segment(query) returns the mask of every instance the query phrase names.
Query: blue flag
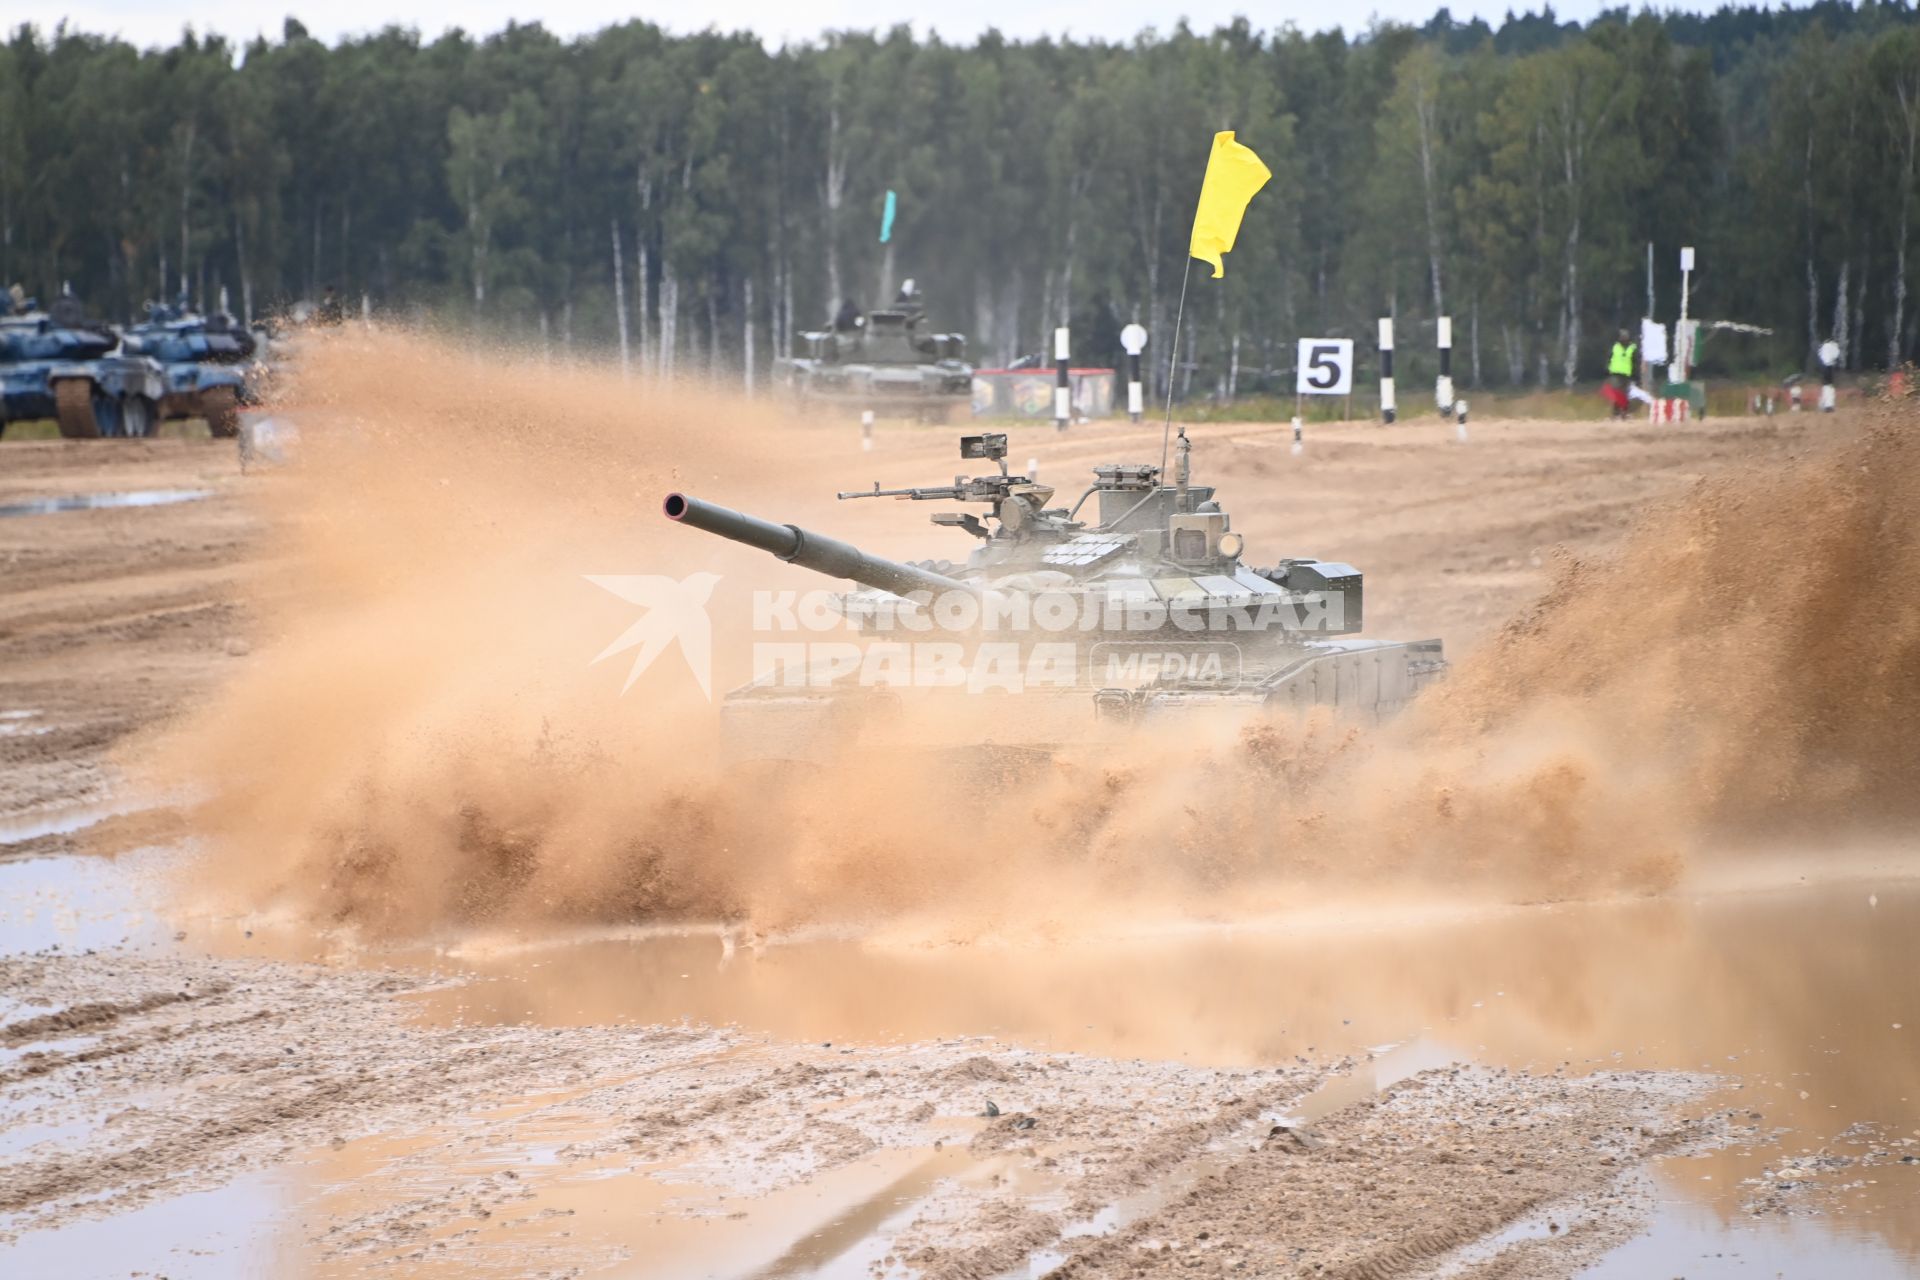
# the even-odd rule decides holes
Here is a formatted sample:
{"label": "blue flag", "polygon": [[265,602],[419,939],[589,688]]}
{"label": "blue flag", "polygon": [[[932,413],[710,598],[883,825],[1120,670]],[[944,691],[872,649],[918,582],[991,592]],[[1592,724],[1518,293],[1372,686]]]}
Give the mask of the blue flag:
{"label": "blue flag", "polygon": [[879,239],[880,243],[884,244],[889,242],[896,215],[896,194],[894,190],[890,189],[886,191],[882,223]]}

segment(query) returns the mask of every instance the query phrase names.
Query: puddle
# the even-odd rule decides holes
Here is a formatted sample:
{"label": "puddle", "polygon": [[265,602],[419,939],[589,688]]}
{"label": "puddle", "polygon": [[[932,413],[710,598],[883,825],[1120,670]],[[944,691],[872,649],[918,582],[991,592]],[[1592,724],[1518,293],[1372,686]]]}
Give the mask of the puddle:
{"label": "puddle", "polygon": [[750,1273],[752,1280],[791,1280],[796,1277],[846,1277],[850,1280],[864,1280],[884,1258],[892,1235],[905,1225],[915,1208],[943,1177],[958,1177],[972,1181],[987,1177],[1004,1162],[976,1160],[958,1147],[914,1153],[917,1161],[886,1185],[857,1200],[804,1235],[771,1262]]}
{"label": "puddle", "polygon": [[44,515],[77,510],[159,506],[203,500],[213,495],[212,489],[162,489],[63,496],[0,504],[0,517]]}
{"label": "puddle", "polygon": [[53,1124],[26,1122],[10,1118],[5,1127],[0,1129],[0,1158],[10,1159],[36,1146],[43,1144],[61,1144],[78,1141],[85,1136],[86,1126],[77,1123]]}
{"label": "puddle", "polygon": [[0,852],[8,845],[20,844],[50,836],[73,834],[110,819],[148,811],[165,806],[155,804],[119,801],[84,805],[50,807],[18,813],[0,819]]}
{"label": "puddle", "polygon": [[1292,1127],[1311,1126],[1348,1106],[1364,1100],[1397,1083],[1430,1069],[1474,1060],[1474,1056],[1437,1041],[1420,1038],[1407,1044],[1367,1050],[1375,1056],[1350,1073],[1334,1077],[1301,1100],[1291,1113],[1279,1119]]}
{"label": "puddle", "polygon": [[1257,1066],[1326,1051],[1367,1054],[1427,1038],[1497,1065],[1662,1067],[1751,1072],[1768,1052],[1787,1057],[1790,1071],[1832,1073],[1849,1091],[1874,1055],[1920,1051],[1892,1023],[1920,1036],[1910,936],[1920,921],[1920,884],[1890,884],[1497,911],[1435,922],[1341,932],[1222,929],[1104,944],[1050,947],[888,948],[827,939],[767,947],[759,955],[704,932],[528,948],[457,947],[448,957],[483,980],[428,995],[420,1005],[427,1019],[575,1024],[700,1020],[798,1040],[882,1044],[984,1033],[1042,1050]]}
{"label": "puddle", "polygon": [[175,850],[145,849],[113,859],[68,856],[0,861],[0,957],[16,956],[57,947],[74,950],[120,946],[156,946],[169,942],[175,930],[159,913],[147,888],[179,854]]}
{"label": "puddle", "polygon": [[[1708,1106],[1758,1111],[1782,1142],[1660,1164],[1663,1211],[1631,1263],[1598,1275],[1708,1275],[1692,1252],[1744,1258],[1747,1274],[1838,1275],[1797,1265],[1822,1250],[1864,1251],[1860,1274],[1920,1277],[1920,1219],[1920,1168],[1849,1169],[1841,1180],[1876,1181],[1844,1191],[1817,1219],[1753,1219],[1742,1206],[1751,1179],[1800,1149],[1816,1150],[1862,1120],[1901,1136],[1920,1129],[1920,976],[1912,940],[1920,934],[1920,883],[1889,880],[1628,902],[1527,908],[1345,931],[1218,929],[1092,947],[899,949],[824,939],[769,947],[757,955],[710,936],[661,936],[553,947],[461,949],[458,958],[484,980],[422,998],[422,1016],[432,1020],[553,1023],[708,1021],[791,1039],[880,1044],[982,1033],[1036,1049],[1250,1066],[1339,1052],[1372,1059],[1305,1100],[1292,1120],[1309,1124],[1404,1077],[1455,1061],[1549,1070],[1673,1069],[1723,1074],[1731,1083]],[[1101,1233],[1153,1209],[1165,1186],[1139,1201],[1115,1206],[1076,1231]],[[1042,1275],[1058,1257],[1037,1255],[1029,1274]]]}
{"label": "puddle", "polygon": [[1920,1206],[1920,1186],[1905,1201],[1906,1224],[1889,1223],[1898,1248],[1847,1222],[1828,1219],[1772,1219],[1731,1229],[1712,1207],[1673,1194],[1662,1197],[1650,1232],[1619,1247],[1598,1264],[1580,1273],[1582,1280],[1645,1280],[1649,1277],[1682,1277],[1686,1280],[1754,1280],[1779,1276],[1789,1280],[1825,1280],[1834,1276],[1854,1280],[1909,1280],[1920,1271],[1914,1255],[1916,1206]]}
{"label": "puddle", "polygon": [[29,1232],[0,1247],[0,1271],[15,1277],[59,1277],[63,1280],[124,1280],[128,1277],[163,1277],[169,1280],[255,1280],[259,1277],[299,1275],[293,1244],[279,1233],[287,1196],[282,1175],[246,1175],[216,1190],[186,1194],[106,1218],[75,1223],[55,1231]]}
{"label": "puddle", "polygon": [[[432,1256],[441,1242],[460,1237],[460,1254],[419,1269],[417,1275],[520,1275],[538,1273],[543,1239],[556,1231],[565,1233],[572,1262],[586,1258],[585,1273],[615,1275],[627,1280],[677,1280],[694,1277],[782,1280],[804,1277],[870,1280],[890,1235],[943,1178],[986,1179],[1004,1166],[1003,1158],[976,1159],[961,1147],[882,1150],[793,1186],[758,1195],[727,1195],[701,1182],[698,1165],[631,1166],[610,1160],[602,1166],[544,1172],[535,1150],[490,1151],[452,1162],[432,1147],[450,1137],[440,1134],[365,1139],[316,1155],[300,1172],[309,1189],[299,1212],[308,1221],[364,1221],[387,1205],[424,1203],[435,1191],[475,1185],[473,1180],[507,1167],[517,1170],[514,1192],[477,1225],[466,1215],[422,1228],[402,1222],[392,1235],[329,1241],[355,1256],[354,1274]],[[562,1124],[550,1136],[554,1146],[598,1136],[598,1127],[567,1131]],[[173,1280],[199,1275],[190,1268]]]}
{"label": "puddle", "polygon": [[13,710],[0,710],[0,737],[23,737],[42,736],[53,732],[52,726],[32,724],[42,713],[36,709],[17,709]]}

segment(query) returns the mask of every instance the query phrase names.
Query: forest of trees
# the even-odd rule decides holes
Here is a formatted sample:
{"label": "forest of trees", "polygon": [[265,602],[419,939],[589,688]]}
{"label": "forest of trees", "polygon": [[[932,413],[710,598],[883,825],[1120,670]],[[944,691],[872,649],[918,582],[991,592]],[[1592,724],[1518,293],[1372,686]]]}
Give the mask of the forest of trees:
{"label": "forest of trees", "polygon": [[[627,358],[637,367],[752,379],[845,296],[872,302],[917,277],[936,326],[964,331],[983,365],[1041,349],[1052,324],[1071,322],[1080,360],[1110,363],[1129,319],[1168,335],[1210,134],[1231,127],[1273,168],[1220,282],[1196,271],[1175,382],[1182,394],[1226,395],[1288,387],[1297,336],[1371,336],[1376,316],[1396,315],[1408,374],[1430,358],[1434,315],[1454,316],[1457,376],[1467,387],[1554,386],[1598,374],[1614,327],[1677,312],[1679,246],[1697,246],[1691,313],[1772,327],[1775,336],[1714,339],[1705,368],[1802,370],[1821,341],[1838,340],[1852,369],[1909,360],[1920,340],[1920,288],[1909,280],[1920,131],[1920,24],[1907,4],[1822,2],[1800,10],[1725,9],[1711,15],[1610,12],[1583,26],[1540,14],[1462,25],[1443,10],[1423,28],[1378,25],[1357,36],[1249,28],[1144,33],[1129,42],[915,39],[905,28],[771,49],[751,33],[674,36],[635,22],[569,41],[527,24],[478,40],[456,32],[428,42],[397,28],[327,47],[289,19],[281,39],[238,46],[186,32],[173,48],[144,51],[110,38],[21,27],[0,48],[0,276],[46,298],[66,287],[113,320],[178,290],[256,316],[335,286],[348,305]],[[893,240],[877,243],[886,190],[899,192]]]}

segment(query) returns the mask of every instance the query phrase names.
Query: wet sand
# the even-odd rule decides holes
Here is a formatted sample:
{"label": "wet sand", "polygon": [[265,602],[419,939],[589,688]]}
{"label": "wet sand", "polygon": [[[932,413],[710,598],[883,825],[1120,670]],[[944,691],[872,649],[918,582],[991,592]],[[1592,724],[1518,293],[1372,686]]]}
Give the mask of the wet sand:
{"label": "wet sand", "polygon": [[[0,946],[0,1266],[17,1275],[1219,1276],[1920,1275],[1920,1093],[1912,846],[1863,847],[1803,885],[1795,849],[1656,899],[1504,907],[1375,897],[1234,922],[1129,923],[1061,945],[913,946],[867,938],[473,927],[383,946],[271,913],[199,915],[170,898],[170,862],[194,856],[191,798],[129,813],[113,754],[253,661],[249,602],[295,587],[272,577],[270,478],[241,478],[226,448],[186,441],[143,446],[4,445],[0,504],[90,493],[212,489],[190,503],[49,511],[0,522]],[[1605,550],[1644,502],[1727,466],[1809,448],[1831,419],[1709,421],[1683,431],[1488,421],[1463,448],[1437,423],[1326,428],[1294,459],[1284,425],[1198,428],[1250,541],[1362,563],[1370,575],[1369,631],[1440,634],[1456,652],[1477,642],[1542,586],[1555,546]],[[923,484],[949,470],[950,441],[887,432],[871,457],[824,431],[795,440],[800,470]],[[1157,434],[1104,424],[1068,438],[1015,433],[1050,476],[1157,442]],[[851,503],[839,529],[877,543],[898,515]]]}

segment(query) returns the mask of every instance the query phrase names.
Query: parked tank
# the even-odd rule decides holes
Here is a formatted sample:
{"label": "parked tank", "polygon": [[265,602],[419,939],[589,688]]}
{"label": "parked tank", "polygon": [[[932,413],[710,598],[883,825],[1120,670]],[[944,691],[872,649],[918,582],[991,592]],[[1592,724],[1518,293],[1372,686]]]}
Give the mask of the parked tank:
{"label": "parked tank", "polygon": [[62,435],[69,438],[142,437],[153,434],[165,385],[158,362],[142,356],[116,352],[122,341],[109,327],[87,322],[77,301],[64,297],[47,313],[17,295],[0,320],[0,433],[9,421],[54,418]]}
{"label": "parked tank", "polygon": [[[998,720],[1031,746],[1057,746],[1100,722],[1136,723],[1215,709],[1327,707],[1367,721],[1393,714],[1446,668],[1440,641],[1362,639],[1362,573],[1346,564],[1296,556],[1255,568],[1212,487],[1189,481],[1189,442],[1180,433],[1171,484],[1152,463],[1107,463],[1094,467],[1094,481],[1071,507],[1054,505],[1054,488],[1007,471],[1004,434],[963,437],[961,457],[994,459],[999,472],[926,488],[842,492],[841,499],[876,497],[983,504],[987,513],[940,512],[931,520],[976,539],[964,561],[892,561],[793,525],[773,523],[676,493],[665,498],[667,518],[770,552],[778,559],[859,585],[836,599],[843,619],[870,636],[918,642],[959,640],[968,658],[944,668],[947,684],[982,681],[983,654],[993,659],[988,685],[1069,707],[1069,717],[1032,715],[1034,700],[1024,695]],[[808,755],[807,740],[877,694],[869,657],[853,667],[840,652],[804,672],[787,663],[728,695],[722,708],[736,755]]]}
{"label": "parked tank", "polygon": [[825,405],[917,417],[924,421],[946,421],[957,406],[971,405],[972,367],[966,360],[965,335],[931,332],[910,280],[893,308],[862,313],[848,303],[828,330],[800,333],[794,356],[777,362],[777,373],[803,406]]}
{"label": "parked tank", "polygon": [[238,434],[240,406],[257,402],[249,384],[248,369],[257,341],[237,319],[223,310],[204,315],[191,311],[184,302],[174,307],[150,302],[146,321],[127,330],[125,350],[158,360],[164,371],[165,393],[160,404],[163,419],[203,418],[216,438],[232,438]]}

